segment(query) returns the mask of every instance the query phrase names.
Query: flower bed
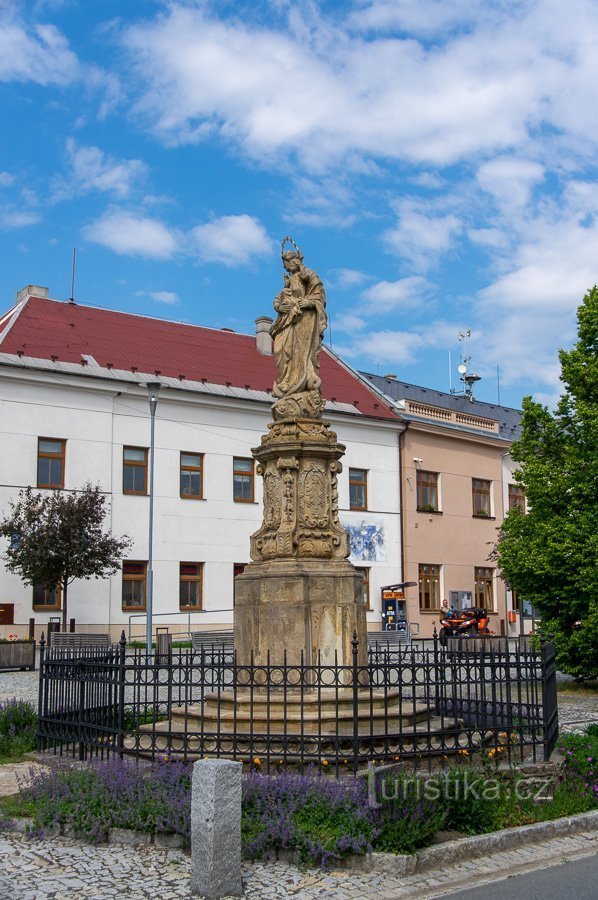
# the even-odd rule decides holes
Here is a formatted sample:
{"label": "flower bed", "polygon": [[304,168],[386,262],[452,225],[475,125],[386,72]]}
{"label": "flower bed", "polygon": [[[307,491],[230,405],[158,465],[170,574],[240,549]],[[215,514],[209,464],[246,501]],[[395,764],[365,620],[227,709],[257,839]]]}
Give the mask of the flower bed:
{"label": "flower bed", "polygon": [[[463,763],[426,777],[375,769],[368,778],[335,779],[313,772],[307,774],[285,773],[263,775],[257,771],[246,774],[243,781],[242,836],[244,855],[249,858],[268,858],[283,853],[296,853],[301,861],[325,866],[346,856],[366,854],[372,850],[408,854],[432,843],[439,831],[448,830],[474,835],[584,812],[598,807],[598,785],[594,776],[598,735],[568,735],[560,745],[565,758],[551,796],[546,796],[546,784],[531,784],[513,771],[497,771],[495,755],[486,754],[484,766],[472,765],[465,757]],[[21,786],[21,796],[0,801],[0,815],[31,815],[35,832],[62,830],[93,842],[105,840],[110,829],[125,829],[157,835],[177,833],[188,845],[190,838],[191,766],[166,761],[143,769],[128,761],[113,760],[81,768],[34,774]]]}

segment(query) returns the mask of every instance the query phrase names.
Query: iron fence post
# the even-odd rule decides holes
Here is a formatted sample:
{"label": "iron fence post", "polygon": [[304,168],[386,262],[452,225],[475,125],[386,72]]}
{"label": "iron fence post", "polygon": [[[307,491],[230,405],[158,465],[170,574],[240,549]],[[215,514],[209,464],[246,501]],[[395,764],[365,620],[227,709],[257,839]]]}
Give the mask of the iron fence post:
{"label": "iron fence post", "polygon": [[45,654],[46,644],[43,631],[42,631],[39,647],[39,677],[38,700],[38,721],[36,738],[37,748],[39,752],[43,749],[41,744],[42,740],[41,729],[41,724],[43,719],[44,707],[44,694],[46,681],[45,677]]}
{"label": "iron fence post", "polygon": [[83,664],[80,660],[77,667],[77,671],[79,682],[79,759],[81,761],[85,760],[86,754],[85,741],[81,738],[83,738],[82,726],[85,719],[85,684],[83,668]]}
{"label": "iron fence post", "polygon": [[125,671],[126,649],[126,638],[124,629],[123,628],[118,646],[117,688],[118,686],[117,713],[117,726],[118,730],[117,741],[119,758],[122,759],[124,755],[124,714],[125,692]]}
{"label": "iron fence post", "polygon": [[545,637],[541,637],[540,642],[541,665],[542,671],[541,681],[542,699],[542,732],[544,761],[548,761],[558,737],[558,713],[555,652],[553,639],[547,641]]}
{"label": "iron fence post", "polygon": [[433,647],[434,669],[434,682],[435,710],[438,715],[440,709],[440,686],[439,682],[440,676],[439,674],[440,670],[439,663],[438,634],[435,626],[434,625],[433,634]]}
{"label": "iron fence post", "polygon": [[354,629],[352,643],[352,688],[353,710],[353,738],[352,742],[353,758],[353,772],[357,775],[359,764],[359,682],[358,657],[358,651],[359,643],[356,630]]}

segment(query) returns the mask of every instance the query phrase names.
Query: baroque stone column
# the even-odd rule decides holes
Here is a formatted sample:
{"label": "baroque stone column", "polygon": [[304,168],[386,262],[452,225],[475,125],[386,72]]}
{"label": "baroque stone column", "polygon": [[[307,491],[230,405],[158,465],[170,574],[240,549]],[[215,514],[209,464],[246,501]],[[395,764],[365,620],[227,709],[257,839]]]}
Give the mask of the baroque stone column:
{"label": "baroque stone column", "polygon": [[366,620],[360,580],[349,560],[349,535],[339,522],[337,476],[343,469],[340,461],[345,449],[322,416],[323,402],[320,389],[318,357],[326,322],[324,286],[314,271],[306,269],[297,246],[282,255],[286,285],[273,303],[279,315],[271,330],[279,376],[274,388],[273,419],[259,447],[252,450],[263,480],[264,509],[262,526],[251,538],[251,562],[235,581],[235,646],[239,663],[265,663],[269,653],[272,663],[292,663],[317,661],[351,665],[353,631],[358,631],[360,665],[364,662],[367,646]]}

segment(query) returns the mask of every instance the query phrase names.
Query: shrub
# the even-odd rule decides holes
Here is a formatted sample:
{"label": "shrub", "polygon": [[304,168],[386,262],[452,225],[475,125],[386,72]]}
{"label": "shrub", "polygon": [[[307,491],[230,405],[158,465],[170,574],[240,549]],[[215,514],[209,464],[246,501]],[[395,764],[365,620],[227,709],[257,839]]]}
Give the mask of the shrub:
{"label": "shrub", "polygon": [[376,796],[380,805],[375,813],[375,822],[377,833],[374,846],[378,850],[396,853],[411,853],[418,848],[430,844],[435,834],[445,824],[446,814],[438,780],[432,779],[426,783],[414,776],[397,775],[384,777],[377,779]]}
{"label": "shrub", "polygon": [[41,828],[56,824],[71,829],[74,834],[93,842],[102,841],[108,828],[118,827],[153,833],[160,832],[180,833],[188,842],[190,833],[190,805],[191,767],[180,763],[162,763],[145,770],[125,761],[113,760],[94,764],[86,769],[35,773],[31,771],[28,780],[20,787],[25,797],[33,802],[35,810],[35,825]]}
{"label": "shrub", "polygon": [[36,746],[37,713],[32,704],[19,700],[13,699],[6,701],[0,702],[0,756],[13,757],[34,750]]}
{"label": "shrub", "polygon": [[562,778],[563,782],[576,785],[581,793],[591,799],[594,805],[598,805],[598,736],[591,727],[586,730],[586,734],[572,734],[562,736],[559,749],[564,758],[561,769]]}
{"label": "shrub", "polygon": [[449,768],[443,776],[444,783],[442,792],[445,799],[446,817],[446,827],[469,835],[481,834],[494,830],[497,826],[497,816],[500,802],[504,795],[506,787],[497,777],[489,777],[483,772],[469,766],[457,766]]}
{"label": "shrub", "polygon": [[251,773],[245,777],[243,784],[242,834],[244,855],[249,858],[259,858],[271,851],[282,849],[298,850],[302,861],[326,866],[333,860],[349,853],[365,853],[370,849],[373,831],[370,812],[367,806],[367,790],[364,782],[332,780],[310,775],[283,774],[272,776]]}

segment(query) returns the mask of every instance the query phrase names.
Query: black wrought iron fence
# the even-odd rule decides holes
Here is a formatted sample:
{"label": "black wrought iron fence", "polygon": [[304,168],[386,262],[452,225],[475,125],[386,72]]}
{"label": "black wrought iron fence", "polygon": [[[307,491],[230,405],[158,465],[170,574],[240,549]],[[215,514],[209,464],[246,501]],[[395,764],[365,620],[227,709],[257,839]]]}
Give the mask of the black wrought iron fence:
{"label": "black wrought iron fence", "polygon": [[369,762],[409,761],[431,765],[434,760],[492,750],[510,760],[548,758],[558,734],[553,642],[542,641],[536,649],[502,646],[495,651],[490,640],[470,650],[466,640],[456,649],[443,648],[437,640],[418,646],[369,648],[367,665],[358,664],[358,642],[354,638],[351,664],[301,658],[300,663],[239,664],[234,653],[203,645],[199,651],[187,648],[149,657],[143,649],[127,647],[124,634],[119,644],[93,650],[49,650],[40,643],[39,749],[80,756],[132,755],[149,759],[178,758],[186,761],[208,756],[226,756],[267,768],[311,764],[355,771]]}

